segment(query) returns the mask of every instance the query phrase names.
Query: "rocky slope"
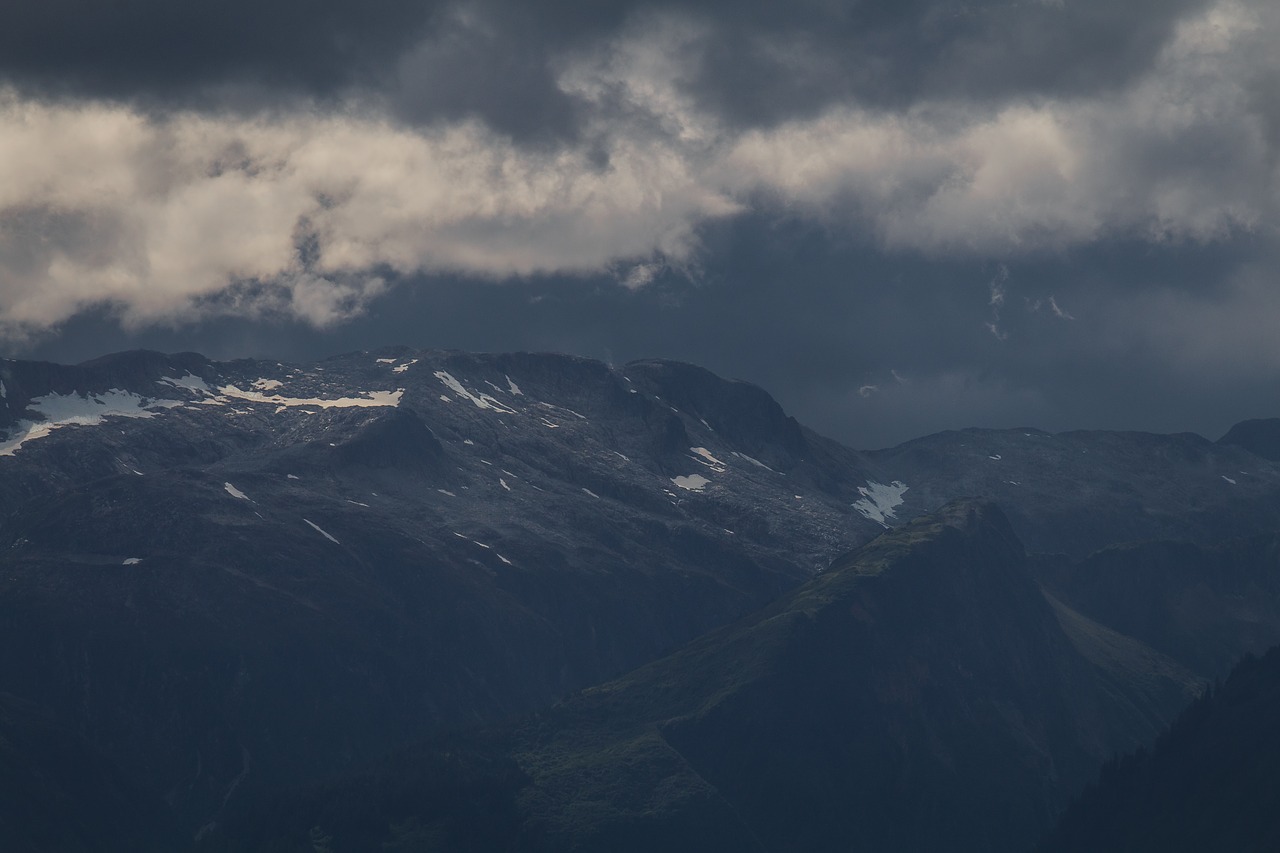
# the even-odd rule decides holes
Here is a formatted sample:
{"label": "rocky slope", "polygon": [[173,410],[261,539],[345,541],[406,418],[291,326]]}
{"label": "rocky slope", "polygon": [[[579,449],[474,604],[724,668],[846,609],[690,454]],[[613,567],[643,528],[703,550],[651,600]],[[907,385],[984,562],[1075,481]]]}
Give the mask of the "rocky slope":
{"label": "rocky slope", "polygon": [[851,507],[867,479],[860,455],[804,431],[761,390],[680,365],[646,362],[618,372],[597,363],[557,356],[390,352],[348,355],[306,368],[132,352],[74,368],[11,362],[0,365],[7,438],[0,446],[0,669],[10,690],[49,709],[64,726],[83,733],[132,776],[148,780],[193,829],[215,819],[228,801],[253,789],[314,777],[437,729],[502,718],[624,672],[769,601],[880,527]]}
{"label": "rocky slope", "polygon": [[1247,535],[1272,527],[1280,516],[1280,469],[1275,462],[1236,444],[1215,443],[1192,433],[1165,435],[1136,432],[1082,431],[1054,434],[1032,429],[1000,430],[971,429],[939,433],[868,455],[886,475],[910,485],[899,513],[905,517],[931,510],[958,495],[980,495],[996,501],[1007,510],[1012,525],[1032,552],[1061,552],[1078,558],[1111,544],[1144,540],[1187,540],[1210,543]]}

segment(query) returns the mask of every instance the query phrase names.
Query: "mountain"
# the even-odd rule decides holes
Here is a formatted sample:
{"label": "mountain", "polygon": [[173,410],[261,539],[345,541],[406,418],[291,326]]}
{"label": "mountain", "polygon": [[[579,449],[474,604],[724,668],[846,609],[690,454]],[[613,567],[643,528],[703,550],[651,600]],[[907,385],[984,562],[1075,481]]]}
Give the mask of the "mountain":
{"label": "mountain", "polygon": [[802,429],[763,391],[683,365],[647,362],[616,371],[596,362],[553,355],[478,356],[398,350],[344,356],[306,367],[248,361],[217,364],[195,355],[127,353],[74,367],[14,362],[0,364],[5,437],[0,447],[0,669],[7,689],[45,708],[60,725],[82,734],[132,778],[144,780],[192,831],[214,820],[234,797],[333,772],[432,731],[500,719],[624,672],[769,602],[881,527],[852,508],[868,478],[860,455]]}
{"label": "mountain", "polygon": [[1261,458],[1273,461],[1280,460],[1280,418],[1246,420],[1236,424],[1218,441],[1219,445],[1240,447]]}
{"label": "mountain", "polygon": [[[613,682],[593,688],[523,724],[460,747],[456,741],[331,789],[231,824],[246,849],[274,849],[317,828],[341,848],[376,849],[408,825],[443,838],[466,838],[467,820],[439,806],[451,787],[434,773],[425,785],[413,770],[428,767],[485,792],[498,803],[504,831],[489,850],[837,851],[1026,850],[1111,752],[1141,742],[1156,721],[1134,721],[1133,707],[1160,697],[1167,716],[1201,688],[1187,672],[1168,664],[1159,684],[1127,685],[1128,697],[1111,693],[1104,672],[1079,651],[1030,574],[1022,547],[1001,512],[989,503],[959,501],[883,535],[769,607]],[[377,822],[350,804],[372,799],[383,804]],[[477,784],[481,766],[493,768],[492,785]]]}
{"label": "mountain", "polygon": [[[511,720],[655,661],[784,597],[884,531],[966,495],[990,496],[1007,508],[1008,533],[1069,562],[1129,539],[1173,536],[1213,549],[1240,530],[1268,529],[1280,507],[1280,466],[1243,449],[1184,435],[970,431],[928,437],[889,450],[859,453],[797,424],[763,389],[688,365],[651,359],[619,367],[555,354],[472,354],[391,348],[298,365],[249,360],[216,363],[196,354],[122,353],[74,366],[0,360],[0,684],[129,783],[138,816],[160,803],[187,838],[217,824],[243,803],[315,778],[339,777],[404,743]],[[1033,621],[1049,614],[1115,712],[1080,755],[1146,737],[1164,723],[1202,670],[1159,632],[1143,632],[1046,574],[1053,598],[1021,597]],[[900,642],[932,629],[908,607],[896,612]],[[1214,660],[1236,647],[1228,636]]]}
{"label": "mountain", "polygon": [[1280,819],[1274,806],[1280,797],[1280,732],[1274,723],[1280,714],[1280,649],[1273,649],[1260,658],[1250,656],[1240,663],[1218,689],[1194,703],[1150,749],[1138,751],[1107,765],[1100,778],[1070,808],[1048,840],[1038,848],[1043,853],[1120,853],[1174,853],[1211,850],[1266,851],[1280,849]]}
{"label": "mountain", "polygon": [[898,512],[903,518],[926,512],[959,495],[982,495],[1004,506],[1015,529],[1030,550],[1045,553],[1060,552],[1079,558],[1108,545],[1143,540],[1189,540],[1208,544],[1271,528],[1280,516],[1280,469],[1274,460],[1237,444],[1212,442],[1192,433],[1165,435],[1138,432],[1078,431],[1054,434],[1028,428],[1011,430],[970,429],[940,433],[867,455],[887,476],[911,485]]}

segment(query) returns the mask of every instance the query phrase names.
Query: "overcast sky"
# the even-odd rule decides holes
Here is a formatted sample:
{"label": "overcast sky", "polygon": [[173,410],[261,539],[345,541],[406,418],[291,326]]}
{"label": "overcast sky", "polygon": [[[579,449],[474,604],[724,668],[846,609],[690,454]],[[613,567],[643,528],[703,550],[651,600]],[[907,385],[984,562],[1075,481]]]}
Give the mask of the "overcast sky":
{"label": "overcast sky", "polygon": [[884,446],[935,430],[967,426],[1194,430],[1215,438],[1236,420],[1280,414],[1280,7],[1274,0],[1116,0],[694,2],[271,0],[176,3],[171,0],[0,0],[0,353],[71,362],[130,347],[300,359],[392,343],[477,350],[553,349],[619,362],[650,356],[684,359],[764,386],[805,423],[858,447]]}

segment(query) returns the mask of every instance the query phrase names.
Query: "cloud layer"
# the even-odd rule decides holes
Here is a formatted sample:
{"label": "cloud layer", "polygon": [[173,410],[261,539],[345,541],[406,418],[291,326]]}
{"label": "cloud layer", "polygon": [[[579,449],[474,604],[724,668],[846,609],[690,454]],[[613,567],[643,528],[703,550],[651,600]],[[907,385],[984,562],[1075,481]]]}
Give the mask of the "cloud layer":
{"label": "cloud layer", "polygon": [[[128,324],[185,320],[221,313],[287,313],[323,327],[360,311],[396,277],[444,271],[492,278],[613,273],[625,286],[643,287],[658,269],[696,267],[701,227],[744,212],[805,217],[858,238],[872,238],[887,250],[1008,258],[1113,239],[1219,241],[1246,233],[1275,237],[1280,184],[1275,10],[1227,0],[1176,23],[1143,72],[1121,75],[1122,85],[1100,92],[976,99],[943,91],[893,108],[838,101],[809,117],[749,127],[704,106],[707,69],[724,34],[692,12],[633,12],[609,37],[565,48],[547,60],[556,90],[579,118],[572,138],[528,145],[472,116],[420,124],[402,121],[390,96],[243,113],[179,108],[157,111],[119,101],[43,99],[12,87],[0,95],[0,327],[10,336],[54,327],[87,306],[108,304]],[[424,57],[463,48],[421,46],[404,58],[405,74],[422,76]],[[454,10],[451,26],[483,30],[483,19]],[[960,38],[949,50],[978,50]]]}

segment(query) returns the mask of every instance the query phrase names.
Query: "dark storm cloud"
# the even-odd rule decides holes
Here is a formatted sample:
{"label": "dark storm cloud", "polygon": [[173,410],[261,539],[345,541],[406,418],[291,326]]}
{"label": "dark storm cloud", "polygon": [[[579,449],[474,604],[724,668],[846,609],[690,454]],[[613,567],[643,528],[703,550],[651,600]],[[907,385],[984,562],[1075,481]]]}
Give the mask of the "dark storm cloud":
{"label": "dark storm cloud", "polygon": [[1085,95],[1120,86],[1148,69],[1178,20],[1208,4],[1203,0],[1150,0],[1121,4],[1103,0],[964,3],[910,0],[899,2],[778,4],[765,2],[727,5],[713,30],[697,77],[690,83],[704,102],[745,125],[759,125],[814,113],[834,102],[846,102],[893,109],[923,99],[956,98],[971,102],[1032,95],[1038,97]]}
{"label": "dark storm cloud", "polygon": [[1168,38],[1171,26],[1204,0],[1151,0],[1120,4],[1100,0],[963,3],[916,0],[905,2],[733,2],[694,0],[685,3],[498,1],[451,3],[428,0],[234,0],[208,2],[61,0],[25,4],[10,0],[0,32],[0,77],[28,90],[216,107],[219,94],[254,104],[300,92],[323,97],[361,88],[391,99],[402,118],[420,123],[475,115],[518,138],[570,135],[581,116],[580,106],[556,84],[557,65],[562,58],[618,36],[646,16],[675,15],[699,32],[682,85],[702,109],[732,124],[756,126],[814,113],[835,102],[891,108],[923,98],[997,99],[1014,95],[1077,95],[1121,85],[1145,69]]}
{"label": "dark storm cloud", "polygon": [[10,0],[4,4],[4,26],[0,28],[0,72],[10,81],[56,92],[114,96],[179,95],[194,87],[261,79],[277,85],[323,91],[350,83],[384,67],[387,59],[408,48],[426,26],[434,11],[433,3],[398,0],[234,0],[182,2],[171,0],[44,0],[35,3]]}

